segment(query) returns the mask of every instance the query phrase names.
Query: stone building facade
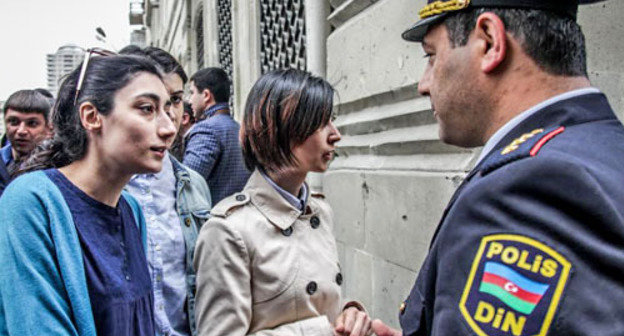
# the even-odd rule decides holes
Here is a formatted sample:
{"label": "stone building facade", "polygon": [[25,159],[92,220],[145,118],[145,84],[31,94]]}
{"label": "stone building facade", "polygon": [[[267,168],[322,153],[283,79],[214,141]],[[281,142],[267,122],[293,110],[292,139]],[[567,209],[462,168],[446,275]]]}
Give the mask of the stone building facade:
{"label": "stone building facade", "polygon": [[[446,203],[479,154],[479,149],[469,150],[445,145],[438,140],[437,127],[427,99],[418,95],[415,85],[426,64],[419,45],[404,42],[400,37],[401,32],[417,20],[417,10],[426,4],[424,0],[145,0],[144,24],[147,29],[147,43],[162,48],[176,56],[191,74],[200,67],[221,66],[227,69],[233,78],[234,110],[240,114],[248,91],[259,76],[268,69],[283,66],[299,67],[325,77],[336,89],[337,124],[343,135],[337,157],[328,172],[310,179],[316,188],[322,188],[335,212],[336,234],[345,282],[343,288],[345,296],[363,301],[373,317],[398,325],[398,307],[409,291],[427,252],[431,236]],[[587,38],[590,77],[593,83],[607,94],[620,117],[624,116],[624,62],[618,61],[624,53],[624,26],[618,23],[624,12],[624,1],[612,1],[583,7],[578,16]]]}

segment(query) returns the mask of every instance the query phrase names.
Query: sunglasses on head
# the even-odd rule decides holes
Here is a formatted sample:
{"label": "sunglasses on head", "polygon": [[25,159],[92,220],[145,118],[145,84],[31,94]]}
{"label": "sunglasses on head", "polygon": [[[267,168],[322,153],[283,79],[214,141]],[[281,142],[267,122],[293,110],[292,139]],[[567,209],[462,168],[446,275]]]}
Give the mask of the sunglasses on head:
{"label": "sunglasses on head", "polygon": [[117,55],[117,53],[101,48],[95,47],[91,48],[85,50],[85,56],[81,68],[79,76],[76,87],[74,105],[76,105],[79,96],[84,80],[89,62],[92,54],[103,56],[108,56]]}

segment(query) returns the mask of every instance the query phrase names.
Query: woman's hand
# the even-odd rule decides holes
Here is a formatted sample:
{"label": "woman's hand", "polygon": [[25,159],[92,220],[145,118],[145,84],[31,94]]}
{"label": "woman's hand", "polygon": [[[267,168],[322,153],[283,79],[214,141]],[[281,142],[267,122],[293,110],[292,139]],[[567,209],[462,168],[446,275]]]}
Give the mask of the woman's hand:
{"label": "woman's hand", "polygon": [[377,320],[374,320],[372,324],[372,328],[375,333],[375,335],[380,336],[402,336],[402,331],[394,329],[391,328],[386,325],[380,320],[376,319]]}
{"label": "woman's hand", "polygon": [[371,329],[371,320],[367,313],[359,310],[355,307],[350,307],[342,311],[342,312],[335,321],[334,336],[365,336],[370,335]]}

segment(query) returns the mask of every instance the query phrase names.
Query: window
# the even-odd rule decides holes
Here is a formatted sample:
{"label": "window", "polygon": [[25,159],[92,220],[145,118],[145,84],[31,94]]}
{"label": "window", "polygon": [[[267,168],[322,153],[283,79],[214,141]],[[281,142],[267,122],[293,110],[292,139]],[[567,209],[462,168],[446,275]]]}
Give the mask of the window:
{"label": "window", "polygon": [[260,0],[261,15],[260,16],[261,60],[262,74],[272,70],[286,68],[294,68],[302,70],[306,70],[306,48],[305,15],[304,0]]}

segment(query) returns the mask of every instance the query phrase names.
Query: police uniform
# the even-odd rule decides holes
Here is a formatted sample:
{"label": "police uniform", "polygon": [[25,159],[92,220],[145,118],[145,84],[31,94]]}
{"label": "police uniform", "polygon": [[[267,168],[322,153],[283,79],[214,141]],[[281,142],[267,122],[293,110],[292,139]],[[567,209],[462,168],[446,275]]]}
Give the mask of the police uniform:
{"label": "police uniform", "polygon": [[[412,290],[400,309],[400,322],[404,335],[474,335],[487,336],[514,335],[592,335],[609,336],[624,335],[624,139],[624,128],[615,116],[605,96],[600,92],[580,95],[558,101],[542,108],[512,128],[476,166],[455,193],[446,209],[432,241],[430,250]],[[412,40],[422,40],[424,32],[407,31],[403,36]]]}

